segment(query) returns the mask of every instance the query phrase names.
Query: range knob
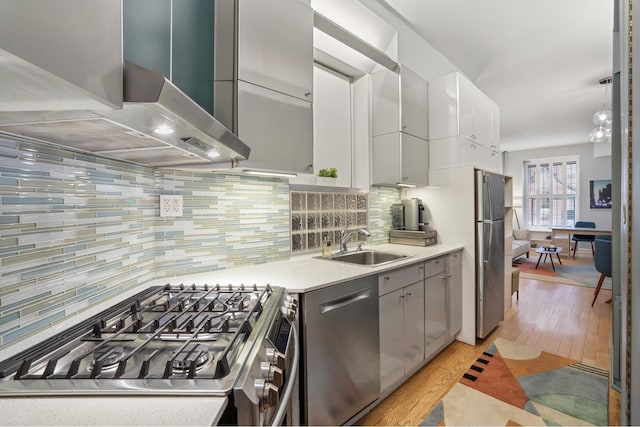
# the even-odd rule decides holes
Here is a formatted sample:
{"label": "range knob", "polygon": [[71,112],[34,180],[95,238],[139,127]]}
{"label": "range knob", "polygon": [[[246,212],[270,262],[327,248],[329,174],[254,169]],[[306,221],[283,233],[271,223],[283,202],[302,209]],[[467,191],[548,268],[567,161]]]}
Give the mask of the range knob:
{"label": "range knob", "polygon": [[261,362],[261,369],[263,377],[268,381],[272,383],[277,387],[281,387],[284,381],[283,374],[283,369],[277,367],[267,362]]}
{"label": "range knob", "polygon": [[254,383],[255,388],[257,395],[259,398],[259,404],[261,411],[271,407],[277,407],[279,400],[279,391],[278,387],[268,381],[261,379],[256,379]]}
{"label": "range knob", "polygon": [[268,362],[273,365],[282,370],[284,370],[285,366],[285,355],[274,348],[266,348],[266,355]]}

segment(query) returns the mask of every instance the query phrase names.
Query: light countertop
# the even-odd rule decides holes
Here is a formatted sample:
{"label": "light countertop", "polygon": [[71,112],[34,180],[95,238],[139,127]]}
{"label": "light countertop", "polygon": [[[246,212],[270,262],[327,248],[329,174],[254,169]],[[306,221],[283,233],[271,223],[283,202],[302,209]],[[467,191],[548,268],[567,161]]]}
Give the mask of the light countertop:
{"label": "light countertop", "polygon": [[425,247],[393,244],[383,244],[362,248],[408,255],[407,257],[390,263],[374,267],[317,259],[320,253],[293,256],[286,260],[227,269],[195,274],[157,279],[132,289],[94,306],[48,329],[0,350],[0,360],[3,360],[90,317],[99,313],[116,303],[132,296],[151,286],[170,284],[200,285],[204,284],[237,285],[241,284],[262,286],[268,284],[285,288],[291,293],[304,293],[358,278],[398,268],[463,249],[463,245],[439,244]]}
{"label": "light countertop", "polygon": [[268,284],[285,288],[291,293],[301,293],[308,292],[346,281],[351,280],[423,261],[427,259],[443,255],[462,249],[462,245],[435,245],[423,247],[393,244],[384,244],[363,248],[406,255],[408,257],[378,266],[365,266],[322,259],[318,259],[319,254],[293,256],[287,260],[182,276],[154,280],[149,286],[182,283],[186,285],[221,284],[219,285],[238,284],[263,286]]}

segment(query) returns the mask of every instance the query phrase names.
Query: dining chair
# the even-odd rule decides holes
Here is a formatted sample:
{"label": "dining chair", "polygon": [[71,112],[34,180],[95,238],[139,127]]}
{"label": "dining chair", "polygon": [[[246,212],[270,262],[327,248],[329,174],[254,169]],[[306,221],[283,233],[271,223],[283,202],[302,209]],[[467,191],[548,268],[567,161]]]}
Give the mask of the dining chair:
{"label": "dining chair", "polygon": [[[579,242],[590,242],[593,256],[595,256],[594,246],[594,242],[595,236],[593,235],[587,235],[573,234],[572,239],[573,243],[574,241],[573,254],[574,259],[577,248]],[[578,221],[574,224],[576,228],[596,228],[595,222],[582,221]]]}
{"label": "dining chair", "polygon": [[596,270],[601,273],[600,277],[597,284],[593,301],[591,306],[593,306],[597,298],[605,278],[606,277],[611,277],[612,264],[611,245],[611,235],[600,235],[594,240],[595,248],[594,262]]}

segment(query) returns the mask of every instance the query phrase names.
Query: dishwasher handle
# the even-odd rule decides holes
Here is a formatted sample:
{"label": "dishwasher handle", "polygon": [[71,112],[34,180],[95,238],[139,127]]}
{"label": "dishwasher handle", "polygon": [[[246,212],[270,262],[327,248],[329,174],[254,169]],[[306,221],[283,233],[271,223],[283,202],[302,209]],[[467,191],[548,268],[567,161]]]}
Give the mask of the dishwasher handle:
{"label": "dishwasher handle", "polygon": [[320,313],[323,314],[333,311],[365,299],[371,297],[371,289],[366,289],[361,291],[348,295],[340,297],[330,301],[320,304]]}

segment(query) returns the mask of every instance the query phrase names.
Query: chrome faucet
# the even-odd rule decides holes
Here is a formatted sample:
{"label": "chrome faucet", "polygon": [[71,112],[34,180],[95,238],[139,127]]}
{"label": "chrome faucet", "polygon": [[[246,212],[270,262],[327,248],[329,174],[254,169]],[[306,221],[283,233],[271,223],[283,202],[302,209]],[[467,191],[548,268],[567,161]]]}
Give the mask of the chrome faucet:
{"label": "chrome faucet", "polygon": [[[361,234],[367,238],[371,236],[371,233],[365,229],[349,230],[345,226],[345,228],[341,230],[340,239],[340,249],[341,247],[340,253],[347,253],[347,243],[353,234],[356,233]],[[360,250],[362,244],[358,244],[357,250]]]}

